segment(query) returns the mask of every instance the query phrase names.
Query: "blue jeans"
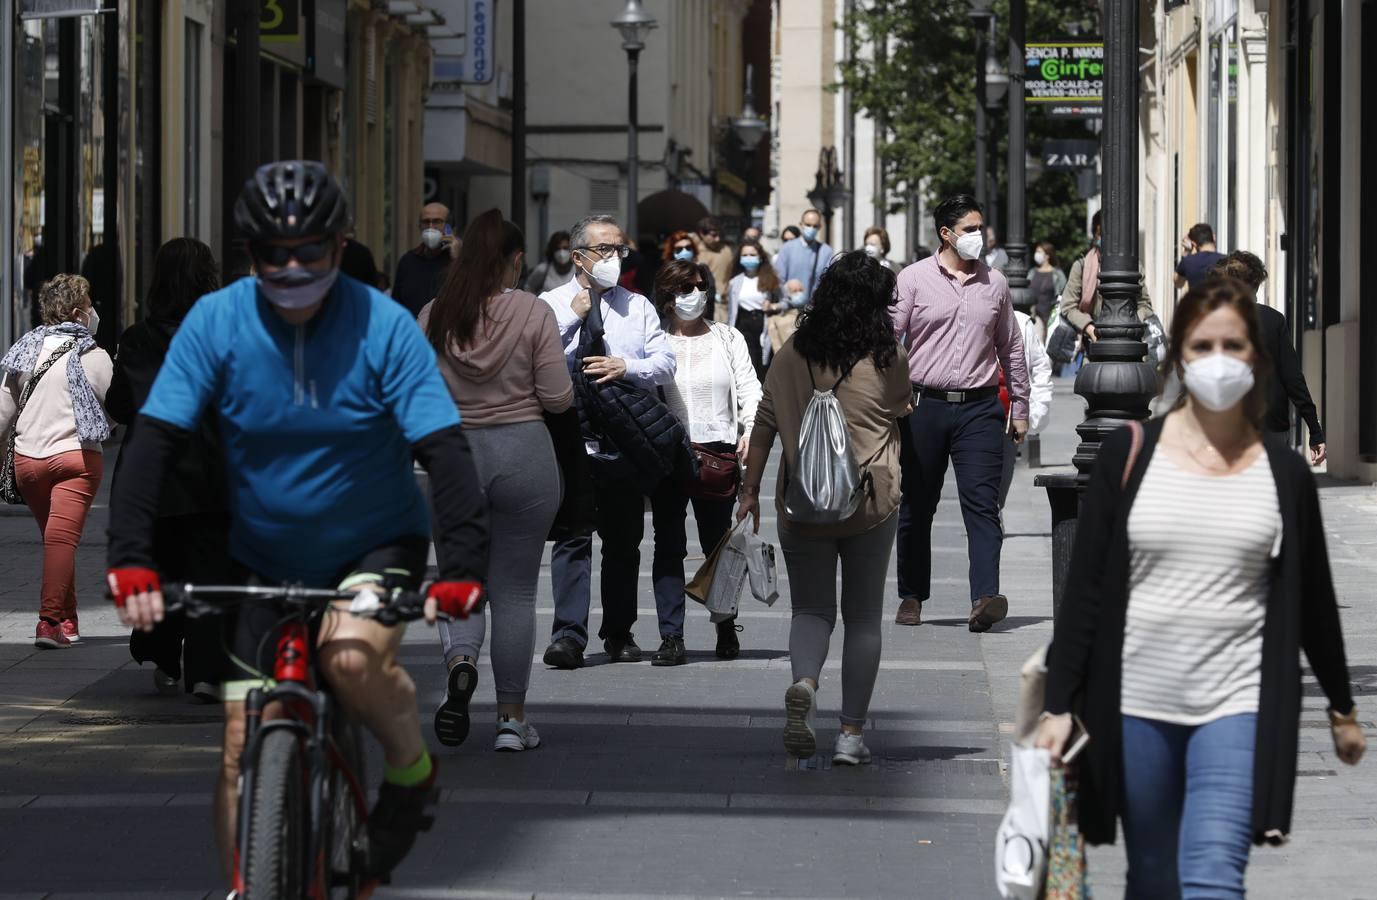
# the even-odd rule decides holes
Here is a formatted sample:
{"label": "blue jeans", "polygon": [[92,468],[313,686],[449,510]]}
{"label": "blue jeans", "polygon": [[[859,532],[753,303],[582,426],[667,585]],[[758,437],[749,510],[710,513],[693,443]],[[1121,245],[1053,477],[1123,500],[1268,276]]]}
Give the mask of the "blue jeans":
{"label": "blue jeans", "polygon": [[1228,716],[1196,727],[1122,715],[1124,777],[1122,819],[1128,862],[1126,900],[1214,900],[1218,898],[1244,898],[1244,879],[1251,843],[1251,820],[1256,713]]}

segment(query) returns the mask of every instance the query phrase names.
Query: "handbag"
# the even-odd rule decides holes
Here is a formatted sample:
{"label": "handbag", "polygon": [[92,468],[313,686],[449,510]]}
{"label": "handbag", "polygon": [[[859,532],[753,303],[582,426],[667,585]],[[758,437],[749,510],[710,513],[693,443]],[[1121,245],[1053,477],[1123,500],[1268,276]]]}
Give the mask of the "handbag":
{"label": "handbag", "polygon": [[736,497],[740,479],[739,459],[735,450],[718,450],[704,444],[692,443],[691,449],[699,464],[697,480],[689,482],[687,491],[689,498],[700,499],[730,500]]}
{"label": "handbag", "polygon": [[39,381],[55,363],[59,359],[64,356],[76,346],[77,340],[73,338],[65,342],[36,369],[22,391],[18,401],[7,440],[3,460],[0,464],[0,501],[12,505],[27,505],[19,490],[15,474],[15,449],[19,421],[27,403]]}

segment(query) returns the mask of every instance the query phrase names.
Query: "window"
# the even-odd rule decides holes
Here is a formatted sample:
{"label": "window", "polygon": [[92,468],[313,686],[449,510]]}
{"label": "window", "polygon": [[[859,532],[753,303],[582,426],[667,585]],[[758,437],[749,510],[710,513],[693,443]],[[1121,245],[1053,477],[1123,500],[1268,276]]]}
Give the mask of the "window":
{"label": "window", "polygon": [[203,104],[201,95],[204,27],[201,23],[188,19],[185,23],[184,122],[186,147],[183,170],[184,220],[183,233],[188,236],[199,236],[201,217],[200,203],[204,148],[202,142]]}

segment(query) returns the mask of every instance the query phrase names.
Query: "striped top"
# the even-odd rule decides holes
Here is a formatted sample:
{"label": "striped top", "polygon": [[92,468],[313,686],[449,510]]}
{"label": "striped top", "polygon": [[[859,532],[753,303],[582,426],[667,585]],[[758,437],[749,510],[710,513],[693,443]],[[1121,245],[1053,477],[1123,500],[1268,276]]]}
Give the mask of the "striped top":
{"label": "striped top", "polygon": [[1203,724],[1230,715],[1257,712],[1261,677],[1262,641],[1271,562],[1281,548],[1281,517],[1276,488],[1265,451],[1247,470],[1223,477],[1188,473],[1161,452],[1153,454],[1128,520],[1130,554],[1129,599],[1124,636],[1121,713],[1185,725]]}

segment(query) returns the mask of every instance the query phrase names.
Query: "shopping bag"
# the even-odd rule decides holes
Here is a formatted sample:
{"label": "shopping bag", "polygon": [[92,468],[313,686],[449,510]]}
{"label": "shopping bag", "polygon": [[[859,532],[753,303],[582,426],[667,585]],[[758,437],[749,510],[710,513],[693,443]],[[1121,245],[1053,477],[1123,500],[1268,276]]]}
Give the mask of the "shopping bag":
{"label": "shopping bag", "polygon": [[1011,802],[997,833],[995,849],[995,874],[1000,897],[1020,900],[1038,900],[1046,877],[1051,826],[1051,766],[1047,750],[1015,744],[1012,749],[1011,766]]}
{"label": "shopping bag", "polygon": [[747,563],[748,579],[751,591],[756,600],[772,606],[779,596],[775,549],[773,545],[763,540],[751,531],[745,529],[740,533],[744,541]]}
{"label": "shopping bag", "polygon": [[1046,877],[1041,900],[1091,900],[1091,893],[1087,880],[1087,867],[1085,841],[1078,828],[1076,815],[1077,779],[1078,768],[1072,764],[1050,769],[1050,800],[1051,822],[1046,864]]}
{"label": "shopping bag", "polygon": [[747,531],[744,519],[732,532],[719,554],[705,602],[712,622],[716,623],[735,617],[737,613],[740,599],[748,578],[748,563],[745,537]]}
{"label": "shopping bag", "polygon": [[691,580],[686,584],[685,591],[688,596],[699,603],[706,604],[710,591],[712,581],[721,553],[731,538],[734,531],[727,531],[708,555]]}

